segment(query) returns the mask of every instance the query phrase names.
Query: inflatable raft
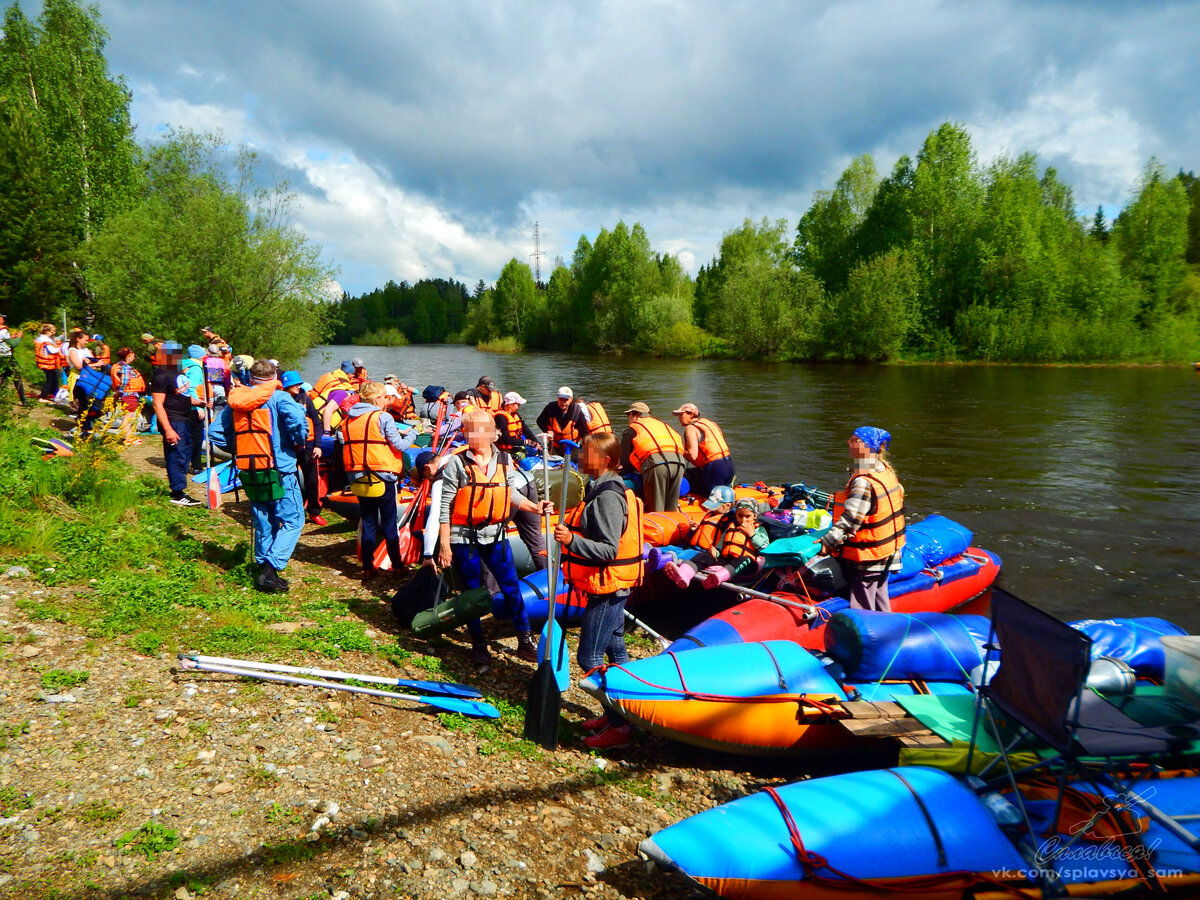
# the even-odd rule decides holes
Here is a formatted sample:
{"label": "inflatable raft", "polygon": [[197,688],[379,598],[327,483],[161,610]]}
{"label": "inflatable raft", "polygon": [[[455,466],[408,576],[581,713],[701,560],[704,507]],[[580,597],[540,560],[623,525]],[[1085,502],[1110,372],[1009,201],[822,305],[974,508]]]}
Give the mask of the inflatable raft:
{"label": "inflatable raft", "polygon": [[[816,900],[894,896],[996,900],[1018,896],[1047,896],[1033,880],[1047,863],[1028,860],[997,820],[1016,808],[1003,795],[990,795],[987,802],[954,776],[933,768],[909,767],[850,773],[805,781],[747,796],[679,822],[643,841],[638,849],[658,865],[679,872],[698,885],[722,897],[750,900],[801,898]],[[1118,839],[1126,823],[1088,824],[1091,812],[1101,813],[1116,798],[1103,787],[1075,782],[1077,810],[1067,810],[1053,822],[1054,803],[1038,785],[1021,785],[1040,841],[1073,842],[1052,864],[1064,891],[1053,896],[1197,896],[1200,892],[1200,855],[1165,826],[1134,809],[1127,824],[1133,838]],[[1139,781],[1139,791],[1153,797],[1153,804],[1167,816],[1180,817],[1193,832],[1200,807],[1200,778],[1192,776]],[[1150,868],[1162,890],[1156,892],[1127,856]],[[1132,843],[1135,853],[1125,853],[1125,843]],[[1086,826],[1082,837],[1073,833]]]}
{"label": "inflatable raft", "polygon": [[[752,599],[715,614],[688,631],[667,649],[674,651],[750,641],[786,639],[812,649],[821,649],[824,645],[824,628],[831,616],[849,607],[849,601],[841,597],[834,597],[814,603],[816,615],[806,616],[802,610],[765,600]],[[912,613],[922,611],[947,612],[963,607],[985,592],[995,580],[1001,568],[1000,558],[990,551],[969,546],[965,551],[934,566],[923,568],[914,575],[888,580],[893,612]],[[804,595],[780,593],[782,597],[793,603],[808,604],[810,599]]]}

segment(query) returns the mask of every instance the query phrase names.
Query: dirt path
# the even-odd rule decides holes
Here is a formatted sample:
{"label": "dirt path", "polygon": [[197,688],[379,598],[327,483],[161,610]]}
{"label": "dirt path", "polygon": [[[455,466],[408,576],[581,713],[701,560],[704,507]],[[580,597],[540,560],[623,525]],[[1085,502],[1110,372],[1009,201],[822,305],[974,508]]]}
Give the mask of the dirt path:
{"label": "dirt path", "polygon": [[[513,635],[496,628],[493,671],[474,677],[466,665],[466,645],[457,634],[430,646],[396,630],[384,599],[346,576],[356,569],[350,526],[332,518],[328,528],[306,527],[289,576],[294,586],[286,617],[265,627],[282,634],[301,628],[318,598],[334,598],[366,626],[373,650],[344,652],[335,661],[304,653],[288,662],[410,678],[427,677],[431,664],[450,679],[474,683],[506,712],[499,724],[458,717],[444,721],[414,706],[315,689],[249,683],[224,676],[173,674],[174,653],[142,656],[120,641],[99,639],[81,629],[28,614],[46,599],[70,600],[80,586],[49,588],[31,575],[0,578],[0,895],[25,898],[210,897],[324,898],[329,897],[685,897],[694,892],[683,882],[649,869],[635,854],[637,842],[670,822],[796,773],[790,764],[754,764],[640,735],[632,749],[601,758],[584,751],[576,728],[564,726],[560,749],[550,754],[520,739],[520,709],[534,667],[515,659]],[[245,505],[228,503],[219,513],[189,509],[197,529],[215,530],[230,543],[247,539]],[[128,463],[165,483],[158,437],[125,452]],[[562,698],[566,722],[598,713],[599,706],[574,686]],[[63,424],[45,409],[33,415]],[[186,633],[174,642],[186,650]]]}

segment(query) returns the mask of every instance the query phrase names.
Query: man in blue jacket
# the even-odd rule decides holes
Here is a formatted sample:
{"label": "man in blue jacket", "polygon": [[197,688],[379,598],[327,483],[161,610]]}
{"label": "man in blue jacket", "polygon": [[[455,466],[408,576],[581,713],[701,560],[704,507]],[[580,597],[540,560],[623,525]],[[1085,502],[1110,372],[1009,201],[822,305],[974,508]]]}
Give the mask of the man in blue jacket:
{"label": "man in blue jacket", "polygon": [[230,392],[227,404],[211,430],[213,443],[233,453],[247,494],[250,498],[254,533],[254,556],[260,570],[254,586],[263,592],[287,592],[289,583],[280,576],[289,561],[301,533],[304,519],[303,501],[297,475],[297,452],[305,443],[308,428],[303,409],[282,389],[276,366],[266,359],[257,361],[249,368],[250,386],[236,386]]}

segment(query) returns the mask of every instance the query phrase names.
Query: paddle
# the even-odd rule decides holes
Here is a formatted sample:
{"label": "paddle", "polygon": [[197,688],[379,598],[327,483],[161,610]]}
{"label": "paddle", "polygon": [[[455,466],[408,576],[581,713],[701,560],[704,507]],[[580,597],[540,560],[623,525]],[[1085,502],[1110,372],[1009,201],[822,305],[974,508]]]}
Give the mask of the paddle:
{"label": "paddle", "polygon": [[499,712],[492,704],[451,697],[438,697],[399,693],[331,682],[294,677],[270,672],[215,665],[184,658],[180,660],[182,669],[239,676],[253,679],[328,689],[415,702],[447,711],[460,713],[468,716],[497,719],[501,716]]}
{"label": "paddle", "polygon": [[742,595],[771,602],[783,606],[800,610],[804,613],[804,619],[810,619],[818,615],[815,607],[809,604],[789,601],[777,595],[768,594],[725,581],[720,587]]}
{"label": "paddle", "polygon": [[221,508],[222,503],[222,493],[220,479],[213,465],[213,453],[211,435],[212,418],[211,397],[211,388],[206,378],[205,383],[205,394],[207,401],[205,407],[205,414],[206,426],[205,430],[206,460],[208,470],[206,492],[207,505],[210,510]]}
{"label": "paddle", "polygon": [[364,682],[405,687],[431,694],[469,699],[481,699],[483,694],[471,686],[457,683],[402,679],[334,671],[305,667],[298,667],[231,658],[214,657],[197,654],[178,653],[178,659],[209,665],[231,666],[236,668],[310,676],[335,680],[356,680]]}
{"label": "paddle", "polygon": [[[548,576],[548,612],[539,647],[539,663],[529,686],[523,736],[548,750],[556,750],[558,743],[559,719],[562,692],[569,684],[569,673],[566,669],[565,651],[558,654],[562,672],[551,659],[555,621],[559,556],[550,526],[550,514],[547,510],[543,515],[543,526],[546,532]],[[548,435],[542,433],[543,467],[543,479],[549,493]],[[560,507],[560,523],[565,512],[566,482],[568,465],[564,463],[563,498]]]}

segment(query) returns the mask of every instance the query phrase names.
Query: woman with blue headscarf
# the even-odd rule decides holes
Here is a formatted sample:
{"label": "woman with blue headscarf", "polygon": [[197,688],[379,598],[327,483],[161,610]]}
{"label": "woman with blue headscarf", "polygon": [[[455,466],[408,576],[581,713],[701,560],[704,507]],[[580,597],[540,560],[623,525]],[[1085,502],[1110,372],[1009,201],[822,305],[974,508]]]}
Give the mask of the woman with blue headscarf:
{"label": "woman with blue headscarf", "polygon": [[904,490],[885,454],[892,436],[878,427],[864,426],[855,430],[849,440],[850,476],[846,488],[834,495],[833,515],[836,522],[821,539],[824,550],[841,558],[843,572],[849,584],[851,606],[889,612],[888,575],[899,568],[905,539]]}

